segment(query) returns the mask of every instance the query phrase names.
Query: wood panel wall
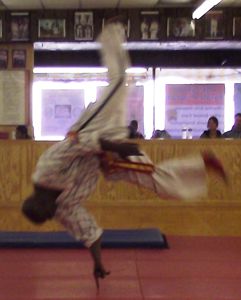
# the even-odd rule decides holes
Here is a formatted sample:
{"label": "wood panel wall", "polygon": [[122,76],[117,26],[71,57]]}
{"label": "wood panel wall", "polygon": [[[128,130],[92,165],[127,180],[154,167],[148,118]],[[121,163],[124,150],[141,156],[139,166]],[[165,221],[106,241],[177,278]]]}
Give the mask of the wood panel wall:
{"label": "wood panel wall", "polygon": [[[236,236],[241,235],[241,190],[240,186],[241,170],[241,140],[235,140],[156,140],[154,141],[140,141],[140,147],[145,150],[155,163],[159,163],[167,159],[181,157],[194,154],[204,150],[212,150],[223,162],[229,176],[229,183],[227,187],[215,174],[209,173],[208,180],[209,193],[207,198],[197,199],[190,201],[167,201],[159,198],[149,191],[123,182],[107,182],[101,177],[95,192],[86,203],[87,207],[92,211],[100,225],[106,228],[134,228],[157,227],[167,234],[184,235],[198,235],[223,236],[227,235]],[[42,231],[63,230],[60,226],[53,221],[49,222],[42,226],[35,226],[28,222],[21,214],[21,205],[24,198],[32,192],[31,175],[35,167],[38,158],[43,151],[49,147],[52,143],[27,141],[10,141],[0,142],[0,222],[0,231]]]}

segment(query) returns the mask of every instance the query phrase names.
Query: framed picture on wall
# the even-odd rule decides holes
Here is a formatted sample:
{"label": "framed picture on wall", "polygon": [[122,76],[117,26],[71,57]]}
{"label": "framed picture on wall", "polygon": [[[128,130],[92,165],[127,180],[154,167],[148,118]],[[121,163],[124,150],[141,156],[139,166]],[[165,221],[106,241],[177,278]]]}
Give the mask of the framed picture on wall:
{"label": "framed picture on wall", "polygon": [[26,49],[16,49],[12,50],[12,67],[15,68],[26,68]]}
{"label": "framed picture on wall", "polygon": [[75,12],[74,19],[74,30],[75,40],[93,40],[94,33],[94,29],[93,12],[88,12],[84,11],[86,12]]}
{"label": "framed picture on wall", "polygon": [[0,49],[0,69],[7,69],[8,63],[8,50],[6,49]]}
{"label": "framed picture on wall", "polygon": [[240,40],[241,36],[241,17],[234,17],[233,20],[233,37],[239,38]]}
{"label": "framed picture on wall", "polygon": [[25,41],[29,40],[29,35],[30,29],[29,31],[30,26],[30,22],[29,13],[27,12],[12,12],[10,16],[10,37],[11,41]]}
{"label": "framed picture on wall", "polygon": [[66,36],[66,23],[65,19],[55,18],[56,19],[44,18],[38,20],[38,38],[42,38],[47,39],[45,38],[52,39],[58,39],[65,38]]}
{"label": "framed picture on wall", "polygon": [[193,19],[185,17],[177,17],[173,18],[168,18],[167,27],[167,36],[171,38],[190,38],[195,37],[195,22]]}
{"label": "framed picture on wall", "polygon": [[128,40],[130,36],[130,20],[128,16],[126,15],[117,15],[119,16],[114,16],[108,20],[105,18],[102,19],[102,30],[105,26],[105,25],[111,22],[112,23],[119,23],[123,25],[123,34],[125,39]]}
{"label": "framed picture on wall", "polygon": [[223,12],[221,11],[213,11],[206,13],[204,19],[205,25],[205,31],[204,31],[206,40],[207,39],[220,39],[224,38],[224,23]]}
{"label": "framed picture on wall", "polygon": [[160,25],[160,16],[158,11],[142,11],[140,14],[140,26],[141,40],[157,40],[159,39]]}

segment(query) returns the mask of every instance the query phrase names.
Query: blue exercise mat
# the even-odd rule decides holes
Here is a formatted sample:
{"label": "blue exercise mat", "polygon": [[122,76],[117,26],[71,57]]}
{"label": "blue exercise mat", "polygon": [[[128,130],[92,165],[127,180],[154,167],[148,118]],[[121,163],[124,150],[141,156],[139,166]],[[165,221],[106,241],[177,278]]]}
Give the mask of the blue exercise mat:
{"label": "blue exercise mat", "polygon": [[[59,248],[80,248],[84,247],[83,243],[75,240],[73,237],[66,232],[0,232],[0,247],[9,248],[48,248],[52,247]],[[130,247],[153,248],[168,248],[168,244],[165,235],[162,234],[159,229],[138,229],[136,230],[105,230],[102,237],[102,247],[109,248],[126,248]]]}

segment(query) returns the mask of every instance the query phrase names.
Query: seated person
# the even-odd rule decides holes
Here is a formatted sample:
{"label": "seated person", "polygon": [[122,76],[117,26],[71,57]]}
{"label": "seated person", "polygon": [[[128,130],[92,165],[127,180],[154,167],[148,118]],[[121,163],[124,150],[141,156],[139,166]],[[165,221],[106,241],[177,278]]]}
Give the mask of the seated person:
{"label": "seated person", "polygon": [[224,133],[223,136],[225,138],[241,138],[241,113],[237,113],[235,116],[235,121],[233,126],[231,130]]}
{"label": "seated person", "polygon": [[208,120],[207,125],[208,130],[206,130],[201,134],[200,138],[221,138],[222,136],[221,132],[217,129],[219,124],[218,120],[215,116],[211,116]]}
{"label": "seated person", "polygon": [[23,125],[18,125],[16,128],[16,130],[15,135],[16,139],[31,139],[30,134],[29,136],[27,126]]}
{"label": "seated person", "polygon": [[157,129],[156,131],[155,129],[152,135],[151,139],[170,139],[171,137],[171,135],[165,130],[161,130]]}
{"label": "seated person", "polygon": [[139,132],[138,131],[138,121],[136,120],[132,120],[129,125],[128,127],[129,131],[129,138],[132,139],[144,139],[144,136]]}

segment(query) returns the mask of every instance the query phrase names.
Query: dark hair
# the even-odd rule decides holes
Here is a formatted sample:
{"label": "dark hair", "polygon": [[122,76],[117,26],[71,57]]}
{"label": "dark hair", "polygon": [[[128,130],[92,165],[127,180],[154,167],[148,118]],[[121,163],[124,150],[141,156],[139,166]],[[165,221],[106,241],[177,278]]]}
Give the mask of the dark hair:
{"label": "dark hair", "polygon": [[218,128],[219,123],[217,118],[215,116],[211,116],[208,120],[208,122],[211,120],[215,123]]}
{"label": "dark hair", "polygon": [[237,117],[241,117],[241,113],[236,113],[235,115],[235,119]]}
{"label": "dark hair", "polygon": [[162,134],[162,131],[158,129],[154,130],[154,131],[152,135],[153,140],[155,138],[161,138]]}
{"label": "dark hair", "polygon": [[23,204],[22,209],[22,213],[32,222],[36,224],[41,224],[48,220],[53,218],[55,214],[57,207],[57,203],[56,205],[55,199],[50,200],[50,199],[47,200],[36,197],[36,195],[32,195],[26,199]]}
{"label": "dark hair", "polygon": [[166,139],[171,138],[170,134],[165,130],[161,130],[158,129],[154,130],[154,131],[151,138],[153,139],[164,138]]}
{"label": "dark hair", "polygon": [[136,120],[131,120],[130,125],[131,126],[139,127],[138,126],[138,121]]}

